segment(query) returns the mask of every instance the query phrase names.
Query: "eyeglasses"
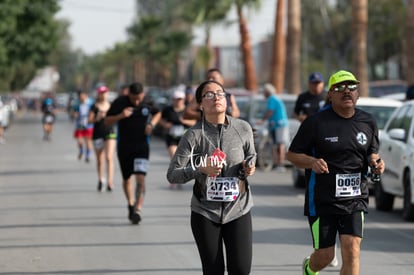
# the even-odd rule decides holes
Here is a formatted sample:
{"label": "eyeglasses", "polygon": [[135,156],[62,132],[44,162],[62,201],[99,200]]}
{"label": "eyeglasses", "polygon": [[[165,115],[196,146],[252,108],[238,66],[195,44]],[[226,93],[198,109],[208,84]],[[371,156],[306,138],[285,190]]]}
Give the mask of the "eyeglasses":
{"label": "eyeglasses", "polygon": [[332,88],[332,91],[337,92],[341,92],[341,93],[345,91],[347,87],[350,92],[354,91],[358,89],[358,84],[353,83],[349,84],[344,84],[338,85]]}
{"label": "eyeglasses", "polygon": [[212,92],[208,91],[210,92],[207,92],[201,97],[211,100],[217,97],[217,98],[221,99],[225,97],[226,95],[226,93],[224,92],[220,92],[216,93]]}

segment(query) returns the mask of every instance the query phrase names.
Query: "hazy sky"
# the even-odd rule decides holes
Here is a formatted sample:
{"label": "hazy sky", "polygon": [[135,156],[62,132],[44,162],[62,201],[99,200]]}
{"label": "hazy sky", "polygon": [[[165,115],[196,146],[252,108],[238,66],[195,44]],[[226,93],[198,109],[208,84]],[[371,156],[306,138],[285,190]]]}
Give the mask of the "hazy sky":
{"label": "hazy sky", "polygon": [[[117,42],[125,41],[127,39],[126,28],[133,22],[135,14],[135,0],[60,0],[61,10],[57,15],[58,18],[67,18],[71,23],[69,30],[72,37],[73,48],[81,48],[86,54],[93,54],[104,50],[111,47]],[[246,15],[248,20],[251,39],[255,43],[261,40],[268,34],[273,32],[275,8],[277,0],[262,0],[262,8],[258,11],[253,11]],[[239,42],[239,35],[237,23],[229,27],[219,26],[214,28],[212,32],[212,45],[237,45]],[[203,33],[201,29],[194,32],[195,38],[194,43],[200,44],[203,40]],[[237,19],[235,12],[230,12],[229,18],[235,20]]]}

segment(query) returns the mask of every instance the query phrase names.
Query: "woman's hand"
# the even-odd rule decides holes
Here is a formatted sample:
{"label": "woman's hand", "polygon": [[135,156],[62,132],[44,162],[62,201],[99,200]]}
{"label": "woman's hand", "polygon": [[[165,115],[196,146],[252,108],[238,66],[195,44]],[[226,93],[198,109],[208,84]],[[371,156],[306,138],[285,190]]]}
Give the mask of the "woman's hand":
{"label": "woman's hand", "polygon": [[222,166],[221,163],[216,163],[213,161],[212,160],[213,158],[209,156],[206,162],[207,166],[201,166],[200,169],[201,172],[208,175],[213,177],[216,176],[220,175],[222,170]]}
{"label": "woman's hand", "polygon": [[246,160],[244,160],[243,163],[243,169],[246,176],[251,176],[255,173],[255,169],[256,169],[255,165],[253,164],[250,166],[246,165]]}

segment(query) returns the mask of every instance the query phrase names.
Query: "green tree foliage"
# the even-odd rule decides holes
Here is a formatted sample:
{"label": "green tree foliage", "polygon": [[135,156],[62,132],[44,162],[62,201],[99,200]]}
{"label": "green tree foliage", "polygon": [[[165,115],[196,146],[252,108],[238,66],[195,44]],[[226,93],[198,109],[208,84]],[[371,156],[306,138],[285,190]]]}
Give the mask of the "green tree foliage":
{"label": "green tree foliage", "polygon": [[59,24],[54,18],[55,13],[59,10],[58,0],[39,0],[35,1],[25,0],[1,0],[0,5],[0,39],[0,90],[17,90],[22,89],[35,74],[36,69],[48,64],[47,58],[53,49],[57,46],[58,38],[57,32]]}
{"label": "green tree foliage", "polygon": [[[352,50],[352,31],[351,27],[352,23],[352,9],[349,1],[339,1],[319,0],[317,1],[302,1],[302,54],[305,67],[304,71],[308,71],[319,70],[328,74],[339,68],[351,68]],[[406,19],[404,1],[382,0],[368,1],[368,62],[370,79],[376,79],[387,76],[385,74],[380,75],[376,72],[378,67],[384,68],[384,64],[392,57],[402,55],[402,48],[405,17]]]}
{"label": "green tree foliage", "polygon": [[221,24],[228,24],[226,17],[233,3],[233,0],[218,1],[202,0],[191,0],[185,2],[181,11],[183,19],[191,24],[197,26],[201,26],[204,28],[205,38],[204,45],[198,49],[195,63],[196,67],[201,68],[207,71],[211,65],[213,54],[210,43],[211,30],[213,26]]}
{"label": "green tree foliage", "polygon": [[72,40],[69,34],[68,29],[71,23],[65,20],[61,20],[57,22],[58,24],[57,31],[58,41],[57,45],[50,53],[48,58],[49,64],[55,66],[60,75],[59,84],[57,92],[61,92],[72,91],[76,90],[76,77],[78,68],[80,63],[82,59],[82,53],[78,51],[73,51],[71,45]]}
{"label": "green tree foliage", "polygon": [[[170,0],[166,1],[136,0],[137,6],[137,19],[128,29],[129,38],[127,42],[118,44],[104,53],[84,58],[78,53],[69,56],[72,62],[83,62],[81,69],[76,70],[78,85],[93,88],[94,83],[102,81],[113,88],[117,88],[120,84],[136,80],[142,81],[147,85],[170,85],[181,81],[176,74],[178,60],[190,55],[193,26],[203,26],[206,32],[205,46],[199,51],[199,57],[192,61],[193,51],[187,60],[188,64],[184,69],[201,69],[211,65],[213,53],[209,44],[210,31],[212,26],[232,24],[226,17],[229,10],[238,4],[245,13],[261,3],[257,0],[224,0],[220,1],[204,0]],[[301,51],[301,72],[306,78],[310,71],[318,70],[327,75],[338,68],[351,69],[352,57],[352,9],[349,1],[313,0],[311,1],[301,1],[301,24],[302,28]],[[368,59],[369,79],[378,79],[386,77],[384,64],[391,58],[402,56],[403,31],[405,24],[405,0],[370,0],[368,19]],[[6,10],[0,9],[4,19],[0,24],[0,33],[4,32],[4,26],[15,28],[16,21],[10,15],[18,13],[21,9],[22,4],[30,1],[1,0],[0,3],[15,3]],[[0,42],[0,63],[4,64],[8,57],[8,53],[2,43],[5,41],[1,35]],[[200,80],[203,74],[190,72],[184,74],[194,76],[189,78]],[[244,60],[240,60],[243,67],[249,64]],[[7,68],[6,72],[16,74],[13,70]],[[41,1],[31,1],[36,3]]]}
{"label": "green tree foliage", "polygon": [[178,60],[182,52],[190,47],[192,38],[191,31],[189,31],[189,25],[179,16],[180,12],[180,1],[175,0],[169,1],[137,1],[139,6],[139,15],[136,21],[128,28],[128,32],[130,39],[132,52],[137,61],[144,64],[145,72],[144,81],[150,85],[162,84],[167,85],[177,81],[176,77],[171,77],[171,71],[177,72]]}
{"label": "green tree foliage", "polygon": [[373,80],[385,78],[388,73],[385,64],[391,57],[396,57],[400,64],[403,57],[404,29],[407,16],[404,1],[380,0],[371,1],[368,4],[368,49],[367,49],[370,68],[371,79]]}

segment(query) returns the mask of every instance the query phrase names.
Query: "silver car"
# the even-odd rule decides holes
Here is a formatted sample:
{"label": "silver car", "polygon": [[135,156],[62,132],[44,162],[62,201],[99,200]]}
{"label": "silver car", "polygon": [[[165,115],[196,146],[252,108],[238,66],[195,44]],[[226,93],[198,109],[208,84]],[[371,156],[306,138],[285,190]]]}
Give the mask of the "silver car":
{"label": "silver car", "polygon": [[395,197],[403,197],[403,208],[402,213],[403,219],[410,221],[414,221],[414,99],[405,103],[394,112],[387,122],[385,127],[380,135],[380,155],[383,159],[385,163],[385,170],[380,181],[375,184],[375,195],[376,209],[382,211],[392,211]]}

